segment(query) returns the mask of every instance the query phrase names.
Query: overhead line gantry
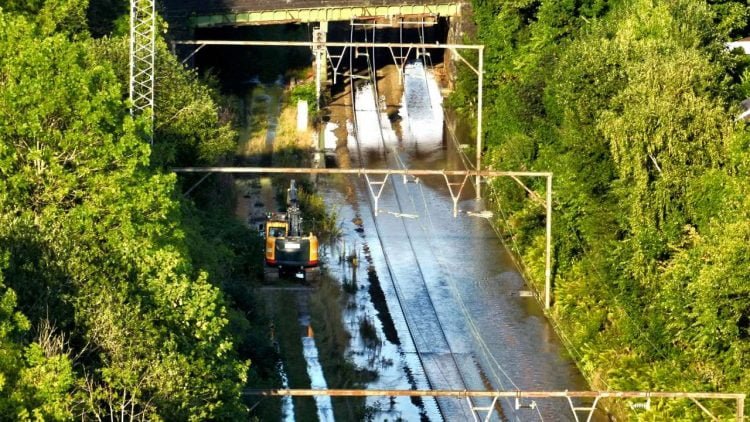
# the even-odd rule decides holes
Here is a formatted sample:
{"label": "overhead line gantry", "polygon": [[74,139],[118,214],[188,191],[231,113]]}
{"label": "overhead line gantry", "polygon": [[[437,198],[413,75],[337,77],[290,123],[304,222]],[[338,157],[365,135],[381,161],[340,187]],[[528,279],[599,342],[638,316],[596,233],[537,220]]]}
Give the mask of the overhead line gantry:
{"label": "overhead line gantry", "polygon": [[[272,47],[308,47],[316,51],[325,49],[330,56],[329,48],[387,48],[393,53],[393,48],[405,48],[421,50],[434,49],[445,49],[451,51],[477,75],[478,79],[477,92],[476,149],[476,157],[475,170],[482,171],[481,163],[483,136],[483,100],[484,70],[484,45],[465,44],[413,43],[352,42],[330,42],[325,40],[315,41],[269,41],[247,40],[184,40],[172,42],[175,45],[197,45],[199,50],[204,47],[213,45],[222,46],[249,46]],[[460,54],[458,50],[469,50],[476,51],[478,55],[478,63],[476,67]],[[481,200],[481,191],[480,176],[476,175],[476,198]]]}
{"label": "overhead line gantry", "polygon": [[[395,396],[418,397],[441,397],[467,400],[474,414],[474,421],[480,421],[480,411],[487,412],[482,420],[489,421],[499,398],[515,399],[515,410],[528,409],[535,409],[537,405],[536,401],[524,402],[524,400],[565,399],[576,421],[583,420],[578,416],[585,416],[584,421],[590,422],[600,400],[605,399],[632,400],[646,400],[638,402],[630,402],[629,407],[634,410],[650,410],[652,400],[672,400],[683,399],[692,401],[702,412],[712,420],[720,420],[700,400],[735,401],[735,421],[744,422],[744,405],[747,394],[741,393],[694,392],[611,391],[482,391],[460,390],[367,390],[321,389],[273,389],[271,390],[246,390],[242,393],[247,396],[262,396],[266,397],[281,396],[306,397],[322,396],[339,397],[364,397]],[[490,398],[494,400],[491,406],[483,407],[472,406],[470,398]],[[572,399],[593,399],[593,405],[576,405]]]}
{"label": "overhead line gantry", "polygon": [[[482,178],[509,177],[525,189],[534,199],[535,195],[518,177],[541,177],[546,179],[546,192],[544,204],[546,211],[546,240],[545,263],[545,296],[544,301],[546,310],[551,307],[551,250],[552,206],[552,173],[548,172],[473,170],[426,170],[404,169],[373,169],[359,168],[355,169],[323,168],[273,167],[181,167],[171,169],[178,173],[208,173],[259,174],[293,174],[332,175],[336,174],[365,176],[369,190],[373,198],[375,207],[374,214],[378,216],[378,202],[381,196],[388,178],[393,175],[402,175],[406,184],[406,176],[442,176],[446,183],[453,201],[453,212],[454,218],[458,213],[458,201],[469,177],[475,177],[478,181]],[[462,182],[451,182],[448,176],[463,176]],[[377,175],[384,176],[382,180],[371,180],[370,175]]]}

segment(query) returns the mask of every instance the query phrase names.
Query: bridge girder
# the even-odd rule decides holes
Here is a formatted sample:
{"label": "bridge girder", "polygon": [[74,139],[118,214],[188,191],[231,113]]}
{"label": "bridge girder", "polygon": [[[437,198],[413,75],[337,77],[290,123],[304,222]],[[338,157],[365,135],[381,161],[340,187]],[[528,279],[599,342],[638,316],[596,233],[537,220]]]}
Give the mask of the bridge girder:
{"label": "bridge girder", "polygon": [[461,4],[457,2],[447,2],[438,4],[418,5],[361,6],[336,6],[313,8],[282,8],[271,10],[233,11],[193,16],[189,18],[191,27],[200,28],[226,26],[257,25],[269,24],[349,21],[353,19],[391,19],[397,17],[410,17],[433,16],[450,17],[461,16]]}

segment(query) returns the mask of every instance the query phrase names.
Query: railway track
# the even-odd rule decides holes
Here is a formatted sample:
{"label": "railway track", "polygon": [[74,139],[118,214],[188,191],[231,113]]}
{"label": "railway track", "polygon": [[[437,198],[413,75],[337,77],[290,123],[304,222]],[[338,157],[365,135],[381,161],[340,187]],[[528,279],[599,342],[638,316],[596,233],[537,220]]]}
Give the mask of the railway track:
{"label": "railway track", "polygon": [[[441,389],[446,388],[465,389],[469,387],[447,337],[426,281],[426,277],[408,226],[400,219],[402,232],[406,237],[408,248],[399,249],[399,257],[415,263],[417,278],[409,277],[409,286],[403,286],[404,281],[392,271],[392,259],[387,247],[383,241],[384,236],[383,229],[374,215],[373,202],[368,195],[374,226],[380,246],[387,264],[389,275],[395,293],[395,299],[406,321],[409,336],[417,349],[419,359],[427,375],[431,388]],[[467,404],[453,400],[439,400],[438,404],[443,417],[450,421],[457,418],[468,419],[472,418],[472,412]],[[396,208],[391,210],[393,215],[411,215],[412,210],[407,210],[402,202],[392,177],[389,182],[393,190]],[[359,140],[357,119],[355,110],[353,137],[357,146],[358,161],[362,162],[366,159]],[[371,83],[375,117],[380,122],[380,113],[377,106],[379,96],[375,85]],[[384,152],[396,155],[386,143],[386,135],[379,123],[380,139]],[[403,168],[403,162],[395,159],[388,165]],[[351,91],[354,96],[356,91],[352,85]],[[414,304],[420,304],[418,308],[414,310]]]}

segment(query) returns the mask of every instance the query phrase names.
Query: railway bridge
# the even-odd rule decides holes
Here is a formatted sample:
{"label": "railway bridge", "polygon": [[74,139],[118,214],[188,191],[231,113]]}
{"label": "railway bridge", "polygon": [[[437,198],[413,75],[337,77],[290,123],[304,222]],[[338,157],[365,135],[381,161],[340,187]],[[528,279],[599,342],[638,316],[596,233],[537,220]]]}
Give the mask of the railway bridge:
{"label": "railway bridge", "polygon": [[[170,29],[176,39],[193,40],[197,48],[183,45],[191,42],[175,42],[185,48],[178,55],[186,56],[185,60],[189,60],[206,45],[250,45],[254,43],[242,38],[242,31],[228,36],[232,39],[228,43],[215,39],[229,34],[226,30],[240,27],[268,25],[307,24],[312,28],[310,47],[313,51],[317,98],[321,99],[321,89],[327,84],[330,64],[334,85],[345,55],[370,57],[368,52],[360,53],[360,49],[371,47],[375,55],[375,45],[355,43],[352,28],[394,30],[380,47],[389,51],[400,72],[412,54],[418,58],[436,53],[439,61],[451,62],[454,54],[462,60],[455,46],[447,50],[441,43],[458,44],[462,36],[461,17],[470,6],[467,0],[158,0],[162,14],[170,23]],[[344,24],[349,43],[329,44],[329,24]],[[260,41],[253,44],[267,46],[276,45],[293,46],[296,42]],[[411,37],[417,37],[420,42],[406,45],[404,29],[414,30]],[[426,27],[440,28],[437,34],[433,32],[431,38],[425,31]],[[429,53],[433,38],[438,51]],[[402,46],[396,53],[390,43]],[[339,25],[338,38],[342,34]],[[200,41],[201,36],[208,41]]]}
{"label": "railway bridge", "polygon": [[223,26],[255,25],[289,23],[317,23],[343,21],[350,21],[354,19],[368,19],[389,20],[413,17],[436,16],[448,18],[460,15],[464,1],[460,0],[165,0],[160,3],[164,9],[164,14],[173,20],[186,19],[193,28],[203,28]]}

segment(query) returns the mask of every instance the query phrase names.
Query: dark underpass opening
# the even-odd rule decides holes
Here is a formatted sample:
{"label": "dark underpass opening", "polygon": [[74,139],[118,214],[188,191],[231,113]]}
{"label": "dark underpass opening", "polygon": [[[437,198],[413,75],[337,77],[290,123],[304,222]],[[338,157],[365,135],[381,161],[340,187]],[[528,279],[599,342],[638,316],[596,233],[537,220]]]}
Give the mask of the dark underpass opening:
{"label": "dark underpass opening", "polygon": [[[245,90],[248,84],[288,82],[293,78],[299,79],[305,70],[314,65],[314,54],[310,47],[244,46],[212,46],[200,50],[192,59],[192,64],[203,74],[210,74],[216,77],[224,93],[237,93]],[[327,42],[423,43],[427,44],[446,43],[450,23],[447,18],[437,18],[433,20],[423,20],[416,22],[399,21],[392,25],[388,22],[369,21],[347,22],[330,22],[327,34]],[[193,39],[202,40],[273,41],[294,41],[311,42],[317,25],[306,23],[298,24],[283,24],[231,27],[201,28],[195,30]],[[393,55],[387,48],[368,49],[362,47],[355,49],[348,49],[338,70],[338,74],[346,74],[352,64],[354,74],[365,72],[368,68],[376,70],[395,63]],[[401,49],[395,53],[407,62],[419,59],[427,61],[429,65],[436,65],[444,61],[444,48],[436,48],[423,51]],[[343,48],[330,47],[328,53],[333,57],[341,54]],[[327,63],[329,85],[332,81],[331,65]],[[333,95],[341,87],[331,86]],[[344,78],[338,78],[337,85],[342,85]],[[181,52],[185,55],[190,52]]]}

